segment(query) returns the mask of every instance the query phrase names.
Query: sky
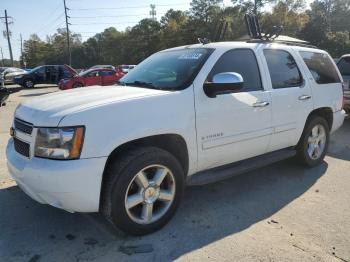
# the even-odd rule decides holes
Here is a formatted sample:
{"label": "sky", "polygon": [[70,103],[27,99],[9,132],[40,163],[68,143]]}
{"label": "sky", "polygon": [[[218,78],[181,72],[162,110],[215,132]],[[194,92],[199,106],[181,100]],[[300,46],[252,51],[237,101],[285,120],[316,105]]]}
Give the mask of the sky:
{"label": "sky", "polygon": [[[136,24],[143,18],[149,18],[150,4],[155,4],[158,21],[170,8],[178,10],[189,10],[191,0],[134,0],[130,1],[114,0],[66,0],[66,4],[69,9],[68,12],[70,27],[70,31],[81,34],[83,41],[108,27],[113,26],[122,31],[127,27],[131,27]],[[1,0],[0,13],[0,17],[4,17],[4,11],[6,8],[8,16],[12,17],[9,21],[14,22],[9,25],[9,29],[12,33],[11,40],[14,60],[18,60],[20,55],[20,33],[25,41],[31,34],[36,33],[41,39],[45,40],[47,35],[51,35],[56,32],[56,28],[65,28],[65,21],[63,0]],[[10,58],[7,41],[0,32],[0,46],[3,51],[4,58]],[[0,24],[1,32],[6,30],[3,18]],[[231,5],[231,0],[224,0],[224,5],[227,6]]]}

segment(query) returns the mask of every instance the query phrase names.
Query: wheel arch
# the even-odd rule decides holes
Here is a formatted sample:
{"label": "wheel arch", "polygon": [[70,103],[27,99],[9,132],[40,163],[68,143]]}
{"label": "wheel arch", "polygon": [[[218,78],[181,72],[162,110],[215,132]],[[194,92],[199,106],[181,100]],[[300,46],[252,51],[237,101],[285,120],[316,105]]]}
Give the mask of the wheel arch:
{"label": "wheel arch", "polygon": [[160,148],[172,154],[180,163],[184,171],[186,177],[188,172],[189,166],[189,156],[188,151],[187,144],[185,140],[181,135],[175,134],[162,134],[160,135],[156,135],[140,138],[126,142],[116,147],[109,155],[106,162],[103,173],[101,186],[100,197],[100,209],[102,208],[105,200],[104,191],[106,183],[108,179],[106,172],[107,167],[111,162],[116,160],[128,151],[138,147],[145,147],[149,146],[156,147]]}
{"label": "wheel arch", "polygon": [[308,122],[309,122],[312,117],[317,116],[323,117],[327,122],[330,130],[332,129],[333,121],[333,112],[332,108],[328,107],[323,107],[315,109],[314,110],[310,112],[309,116],[307,118],[305,125],[306,126]]}
{"label": "wheel arch", "polygon": [[144,147],[151,146],[160,148],[172,154],[180,163],[183,169],[186,176],[188,171],[189,165],[189,158],[187,144],[185,140],[181,135],[175,134],[162,134],[158,135],[149,136],[132,140],[118,146],[110,153],[106,162],[106,166],[114,159],[118,158],[122,153],[136,147]]}

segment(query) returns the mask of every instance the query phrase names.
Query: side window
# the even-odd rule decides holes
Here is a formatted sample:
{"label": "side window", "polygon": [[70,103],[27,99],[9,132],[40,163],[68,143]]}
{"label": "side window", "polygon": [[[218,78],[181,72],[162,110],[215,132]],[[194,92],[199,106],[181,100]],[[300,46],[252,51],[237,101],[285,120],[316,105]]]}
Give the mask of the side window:
{"label": "side window", "polygon": [[299,51],[300,54],[311,73],[315,81],[319,84],[321,84],[340,83],[340,79],[336,70],[336,69],[328,55],[323,53],[318,53],[306,51]]}
{"label": "side window", "polygon": [[303,79],[299,69],[292,55],[288,52],[283,50],[265,49],[264,52],[270,75],[273,89],[285,88],[296,87],[303,85]]}
{"label": "side window", "polygon": [[341,74],[344,75],[349,76],[350,74],[350,57],[347,57],[340,59],[337,65]]}
{"label": "side window", "polygon": [[115,72],[110,70],[104,70],[106,71],[101,71],[100,74],[102,76],[111,76],[115,74]]}
{"label": "side window", "polygon": [[99,76],[99,72],[97,71],[93,71],[89,73],[88,73],[87,77],[95,77]]}
{"label": "side window", "polygon": [[249,49],[237,49],[235,50],[231,50],[223,54],[218,60],[207,77],[207,81],[211,82],[214,75],[225,72],[234,72],[238,73],[242,75],[244,81],[243,92],[250,91],[262,90],[261,78],[257,62],[255,55],[253,51]]}

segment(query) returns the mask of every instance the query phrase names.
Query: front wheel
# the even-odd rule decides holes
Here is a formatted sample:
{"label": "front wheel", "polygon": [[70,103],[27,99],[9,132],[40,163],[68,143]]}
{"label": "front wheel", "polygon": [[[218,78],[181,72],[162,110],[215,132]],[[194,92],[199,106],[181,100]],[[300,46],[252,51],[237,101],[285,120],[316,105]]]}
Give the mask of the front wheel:
{"label": "front wheel", "polygon": [[168,152],[158,148],[150,147],[130,151],[121,158],[110,164],[105,175],[107,176],[104,187],[104,205],[103,210],[106,217],[119,229],[129,234],[136,235],[142,235],[154,232],[164,226],[173,216],[181,200],[184,189],[184,174],[181,166],[175,157]]}
{"label": "front wheel", "polygon": [[313,167],[321,163],[323,160],[327,152],[329,141],[329,127],[327,121],[323,118],[318,116],[311,119],[307,124],[305,128],[300,141],[297,147],[297,155],[300,161],[304,164],[308,166]]}
{"label": "front wheel", "polygon": [[34,83],[33,80],[29,79],[25,79],[27,80],[24,80],[23,87],[26,88],[33,88],[34,87]]}

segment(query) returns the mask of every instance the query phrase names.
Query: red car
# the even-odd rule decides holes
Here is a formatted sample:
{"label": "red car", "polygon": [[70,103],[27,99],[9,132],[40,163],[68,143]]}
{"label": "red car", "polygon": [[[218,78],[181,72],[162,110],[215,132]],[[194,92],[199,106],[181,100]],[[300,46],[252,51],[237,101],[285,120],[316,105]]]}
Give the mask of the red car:
{"label": "red car", "polygon": [[112,85],[122,77],[122,76],[118,75],[116,71],[111,69],[99,68],[97,69],[90,69],[77,74],[71,78],[67,79],[62,79],[58,84],[60,89],[63,90],[74,88],[85,87],[83,86],[102,85],[100,86]]}

